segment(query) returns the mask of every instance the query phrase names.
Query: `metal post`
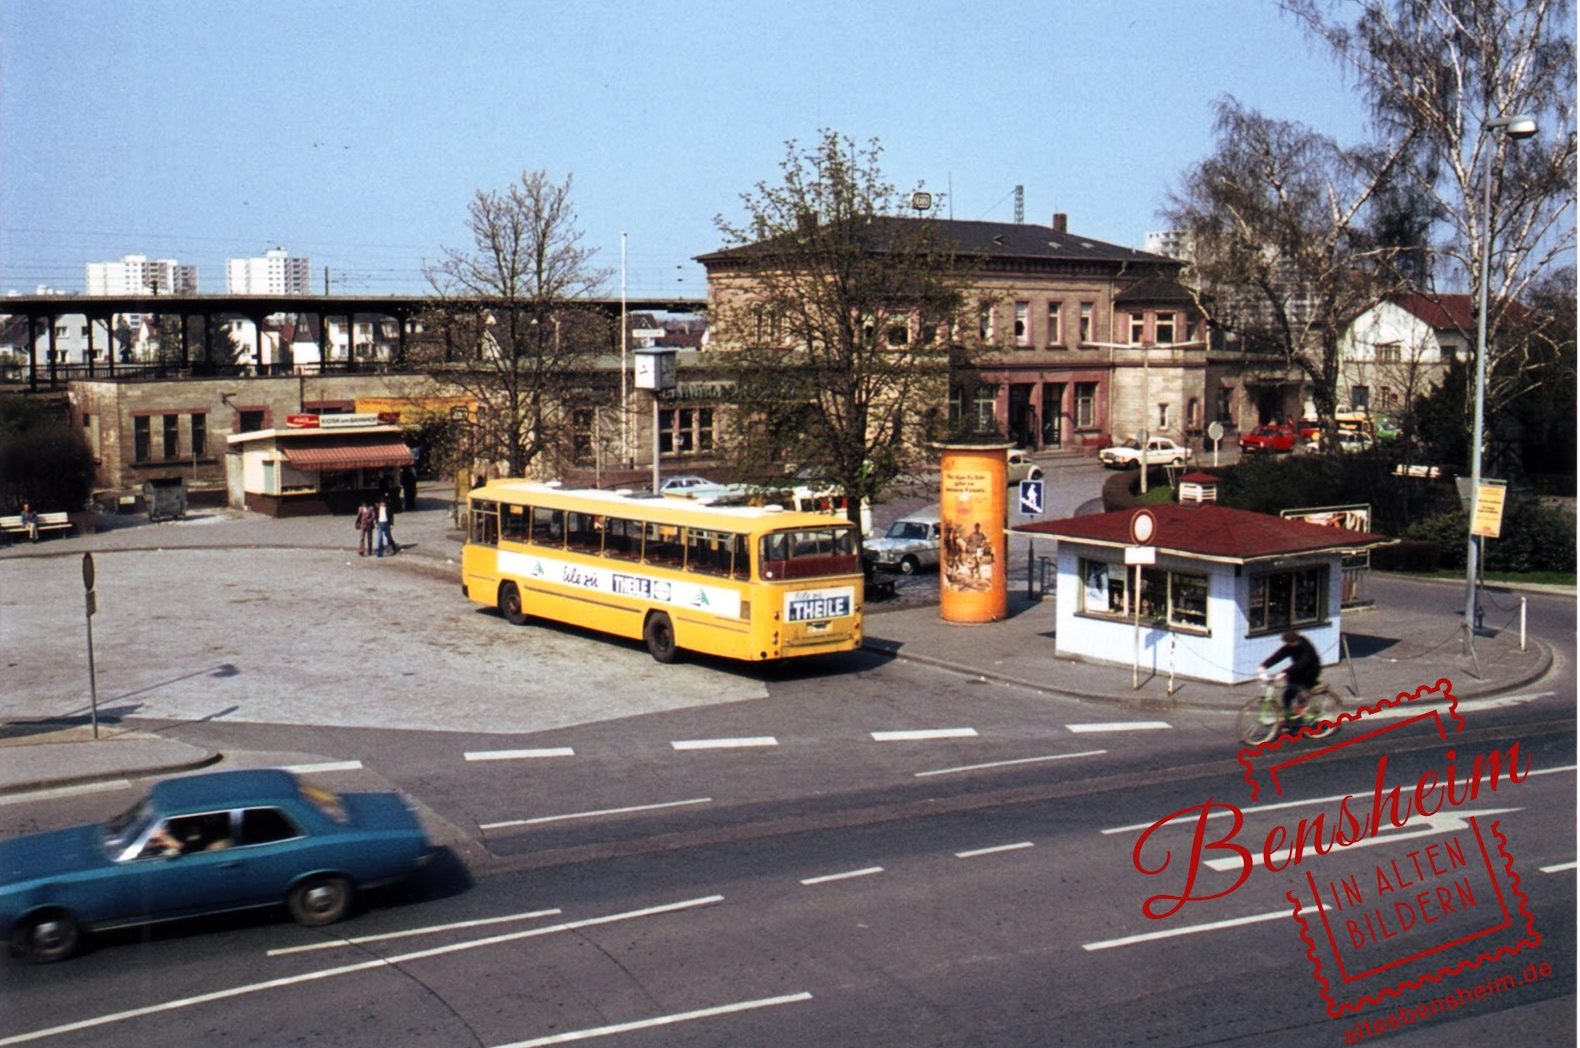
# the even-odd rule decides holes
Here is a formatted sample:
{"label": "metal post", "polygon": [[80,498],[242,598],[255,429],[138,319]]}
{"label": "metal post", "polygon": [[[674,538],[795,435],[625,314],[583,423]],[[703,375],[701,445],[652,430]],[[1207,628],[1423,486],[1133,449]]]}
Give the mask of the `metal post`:
{"label": "metal post", "polygon": [[1169,675],[1166,695],[1173,696],[1175,689],[1175,660],[1177,648],[1177,636],[1171,633],[1170,638],[1169,665]]}
{"label": "metal post", "polygon": [[660,484],[660,424],[659,391],[656,387],[652,393],[652,491],[657,494]]}
{"label": "metal post", "polygon": [[1520,599],[1519,620],[1520,651],[1524,653],[1527,649],[1526,633],[1527,617],[1527,600],[1523,595]]}
{"label": "metal post", "polygon": [[[1492,202],[1492,163],[1497,151],[1495,138],[1488,137],[1489,148],[1484,175],[1483,239],[1478,294],[1477,331],[1471,459],[1471,499],[1469,520],[1473,528],[1481,480],[1486,378],[1488,291],[1490,279],[1490,257],[1493,245]],[[1467,565],[1466,592],[1463,625],[1467,651],[1475,658],[1474,641],[1477,597],[1478,547],[1475,534],[1467,534]],[[1487,130],[1502,130],[1512,139],[1528,137],[1537,131],[1534,119],[1524,114],[1489,120],[1486,125]]]}
{"label": "metal post", "polygon": [[1141,566],[1138,562],[1135,566],[1134,583],[1130,596],[1133,616],[1133,667],[1132,690],[1136,690],[1140,687],[1139,678],[1139,661],[1141,648],[1139,622],[1139,597],[1141,578]]}

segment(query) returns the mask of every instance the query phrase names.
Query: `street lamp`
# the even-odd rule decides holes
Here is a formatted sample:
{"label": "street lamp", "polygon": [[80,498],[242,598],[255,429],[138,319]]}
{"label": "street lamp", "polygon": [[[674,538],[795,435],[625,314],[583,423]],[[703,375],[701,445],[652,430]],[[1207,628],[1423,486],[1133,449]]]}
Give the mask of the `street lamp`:
{"label": "street lamp", "polygon": [[[1486,373],[1488,294],[1493,234],[1491,215],[1492,205],[1492,162],[1497,149],[1493,148],[1488,152],[1485,176],[1484,228],[1479,289],[1470,485],[1471,491],[1470,515],[1467,530],[1467,572],[1464,623],[1467,651],[1474,655],[1473,641],[1477,600],[1478,546],[1474,528],[1475,511],[1481,479]],[[1511,139],[1518,140],[1536,135],[1537,125],[1533,117],[1521,114],[1493,119],[1486,122],[1487,130],[1500,129]]]}

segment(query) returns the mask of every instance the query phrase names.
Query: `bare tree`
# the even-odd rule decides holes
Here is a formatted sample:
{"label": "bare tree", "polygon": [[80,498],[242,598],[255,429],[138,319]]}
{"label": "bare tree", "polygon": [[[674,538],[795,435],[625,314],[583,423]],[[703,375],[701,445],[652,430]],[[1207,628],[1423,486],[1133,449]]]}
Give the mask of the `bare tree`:
{"label": "bare tree", "polygon": [[[1574,13],[1570,0],[1356,0],[1339,5],[1329,0],[1283,0],[1283,5],[1354,72],[1384,140],[1414,143],[1408,172],[1415,181],[1415,192],[1431,200],[1440,285],[1468,289],[1478,299],[1482,258],[1489,257],[1489,411],[1519,393],[1525,368],[1500,366],[1499,354],[1523,353],[1520,339],[1498,339],[1497,332],[1546,271],[1572,257],[1575,247],[1576,158]],[[1490,121],[1514,115],[1535,116],[1541,132],[1533,139],[1515,144]],[[1486,210],[1487,178],[1492,198],[1490,240]]]}
{"label": "bare tree", "polygon": [[852,520],[859,520],[861,504],[879,496],[900,474],[919,470],[926,460],[926,442],[942,435],[942,416],[949,401],[951,365],[959,353],[952,337],[971,269],[931,219],[903,216],[913,200],[886,180],[879,165],[881,148],[875,140],[862,147],[833,131],[827,131],[807,150],[789,141],[779,183],[762,182],[744,196],[745,223],[716,219],[727,248],[704,258],[711,272],[710,338],[714,347],[733,351],[730,368],[738,420],[731,449],[738,473],[760,472],[775,462],[792,462],[844,489]]}
{"label": "bare tree", "polygon": [[594,361],[611,343],[607,319],[598,312],[578,307],[576,300],[600,291],[609,272],[592,266],[595,249],[584,247],[571,200],[571,176],[556,184],[542,171],[529,171],[502,192],[478,190],[469,206],[467,227],[472,243],[467,249],[444,249],[442,259],[425,273],[438,298],[430,318],[440,327],[439,338],[419,353],[435,378],[475,399],[478,409],[470,421],[469,445],[472,459],[501,464],[510,476],[520,476],[540,457],[557,467],[571,457],[573,411],[598,379]]}
{"label": "bare tree", "polygon": [[1393,262],[1409,248],[1381,241],[1368,227],[1367,216],[1394,173],[1402,148],[1388,154],[1340,148],[1335,142],[1297,123],[1273,120],[1228,98],[1219,104],[1217,152],[1189,172],[1163,214],[1190,238],[1192,258],[1186,277],[1203,312],[1217,329],[1238,337],[1248,352],[1299,370],[1310,383],[1319,418],[1330,421],[1336,409],[1343,337],[1354,320],[1404,283]]}

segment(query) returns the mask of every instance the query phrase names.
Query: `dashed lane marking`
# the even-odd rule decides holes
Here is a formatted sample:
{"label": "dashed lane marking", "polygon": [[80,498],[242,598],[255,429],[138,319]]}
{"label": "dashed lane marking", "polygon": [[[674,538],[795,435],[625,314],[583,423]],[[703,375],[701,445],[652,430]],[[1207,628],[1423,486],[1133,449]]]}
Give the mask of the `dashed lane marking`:
{"label": "dashed lane marking", "polygon": [[672,747],[678,751],[714,749],[777,747],[779,742],[773,737],[742,737],[740,738],[726,738],[683,740],[676,740],[671,742]]}
{"label": "dashed lane marking", "polygon": [[917,772],[913,773],[913,777],[926,777],[1037,763],[1106,754],[1107,750],[1094,750],[1005,760]]}
{"label": "dashed lane marking", "polygon": [[1549,866],[1540,867],[1540,872],[1547,873],[1557,873],[1569,871],[1577,869],[1577,861],[1572,861]]}
{"label": "dashed lane marking", "polygon": [[479,829],[484,831],[510,827],[533,825],[583,818],[590,818],[611,815],[626,814],[710,803],[714,800],[710,797],[683,800],[561,814],[480,824]]}
{"label": "dashed lane marking", "polygon": [[1286,908],[1277,911],[1197,925],[1139,934],[1116,939],[1083,944],[1083,950],[1096,951],[1131,945],[1144,942],[1223,929],[1279,919],[1290,919],[1290,910]]}
{"label": "dashed lane marking", "polygon": [[802,879],[799,883],[804,886],[808,886],[878,874],[884,872],[884,868],[880,866],[874,866],[855,870]]}
{"label": "dashed lane marking", "polygon": [[1136,721],[1134,722],[1111,722],[1072,724],[1066,725],[1067,729],[1074,733],[1093,733],[1156,730],[1169,730],[1171,726],[1168,722],[1158,721]]}
{"label": "dashed lane marking", "polygon": [[896,730],[892,731],[874,731],[870,733],[874,741],[884,742],[899,741],[920,741],[951,738],[964,738],[977,737],[978,733],[974,728],[949,728],[945,729]]}
{"label": "dashed lane marking", "polygon": [[1016,843],[956,852],[955,856],[962,859],[971,858],[1005,852],[1031,848],[1035,845],[1030,840]]}
{"label": "dashed lane marking", "polygon": [[320,774],[332,772],[361,770],[364,766],[360,760],[314,763],[282,766],[281,770],[299,774]]}
{"label": "dashed lane marking", "polygon": [[575,756],[575,750],[571,747],[558,747],[554,748],[472,751],[464,753],[465,761],[488,761],[534,759]]}
{"label": "dashed lane marking", "polygon": [[266,956],[272,957],[351,946],[358,946],[370,943],[486,926],[508,922],[560,915],[562,910],[555,908],[550,909],[402,930],[393,932],[337,939],[304,945],[267,950]]}
{"label": "dashed lane marking", "polygon": [[584,1030],[567,1032],[499,1046],[497,1048],[535,1048],[614,1035],[636,1030],[737,1013],[746,1011],[811,1000],[812,996],[808,991],[783,996],[746,1001],[736,1003]]}

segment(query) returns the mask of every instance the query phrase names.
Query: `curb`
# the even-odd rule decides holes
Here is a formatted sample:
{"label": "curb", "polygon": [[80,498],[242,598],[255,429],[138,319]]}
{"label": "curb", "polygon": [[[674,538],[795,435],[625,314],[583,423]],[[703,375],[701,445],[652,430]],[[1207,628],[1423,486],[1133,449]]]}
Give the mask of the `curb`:
{"label": "curb", "polygon": [[[1244,703],[1237,697],[1232,704],[1213,703],[1186,703],[1175,697],[1159,697],[1134,693],[1130,695],[1080,691],[1052,686],[931,656],[905,653],[905,643],[874,637],[865,637],[862,648],[893,658],[941,669],[958,675],[1020,687],[1053,696],[1118,705],[1145,710],[1171,710],[1185,707],[1232,712]],[[1552,647],[1539,638],[1531,638],[1531,642],[1539,651],[1535,666],[1508,681],[1481,687],[1478,682],[1463,686],[1456,683],[1455,692],[1460,699],[1479,698],[1499,695],[1522,688],[1540,679],[1550,671],[1553,664]]]}
{"label": "curb", "polygon": [[116,780],[168,775],[180,772],[193,771],[212,766],[223,759],[223,754],[213,751],[205,751],[202,756],[183,761],[160,764],[139,765],[107,771],[55,778],[29,780],[0,786],[0,796],[52,789],[58,789]]}

